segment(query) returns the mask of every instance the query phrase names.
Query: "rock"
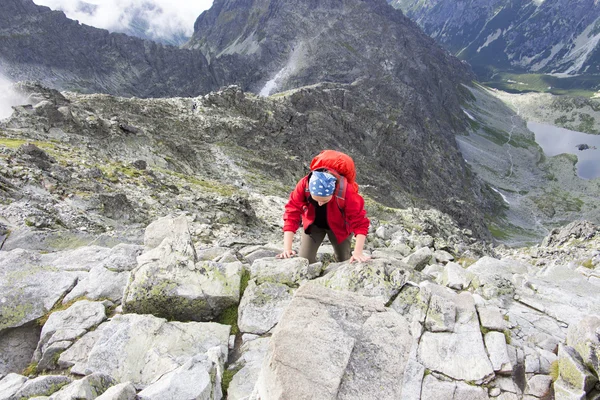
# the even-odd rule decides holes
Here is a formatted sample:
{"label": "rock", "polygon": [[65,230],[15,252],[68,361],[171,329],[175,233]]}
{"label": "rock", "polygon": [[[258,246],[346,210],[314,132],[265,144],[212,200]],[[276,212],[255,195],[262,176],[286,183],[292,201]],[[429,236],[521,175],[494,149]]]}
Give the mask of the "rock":
{"label": "rock", "polygon": [[147,387],[138,394],[137,398],[141,400],[160,400],[183,399],[213,399],[218,400],[222,398],[220,383],[220,377],[217,366],[205,354],[199,354],[190,359],[178,368],[164,375],[154,383]]}
{"label": "rock", "polygon": [[559,363],[559,376],[562,381],[577,392],[582,391],[588,393],[598,381],[598,378],[593,375],[585,366],[581,357],[574,348],[564,345],[559,345],[558,359]]}
{"label": "rock", "polygon": [[98,400],[136,400],[136,392],[135,388],[131,382],[126,382],[111,387],[102,394],[95,399]]}
{"label": "rock", "polygon": [[582,358],[583,362],[586,366],[594,371],[597,376],[600,375],[600,317],[590,315],[581,320],[578,324],[569,326],[566,344],[575,349]]}
{"label": "rock", "polygon": [[0,333],[5,329],[24,325],[41,317],[56,304],[56,302],[75,286],[79,275],[74,272],[64,272],[50,266],[41,264],[41,257],[38,253],[22,250],[14,250],[7,252],[3,252],[3,256],[0,262]]}
{"label": "rock", "polygon": [[14,398],[19,399],[23,398],[28,399],[37,396],[49,396],[61,389],[62,387],[71,383],[72,379],[66,376],[58,375],[55,376],[51,375],[45,375],[26,381],[14,395]]}
{"label": "rock", "polygon": [[71,368],[71,373],[76,374],[85,375],[85,365],[89,353],[100,336],[100,330],[96,330],[87,333],[84,335],[66,350],[60,354],[57,363],[60,368],[66,369]]}
{"label": "rock", "polygon": [[63,304],[71,301],[75,299],[84,297],[90,300],[94,300],[107,299],[115,303],[120,304],[122,300],[123,292],[129,279],[130,272],[113,272],[101,266],[97,266],[92,268],[87,276],[77,282],[77,285],[67,294],[63,300]]}
{"label": "rock", "polygon": [[116,384],[116,381],[108,375],[96,373],[85,377],[79,380],[75,381],[64,387],[59,391],[50,396],[49,400],[91,400],[95,399],[106,391],[110,387]]}
{"label": "rock", "polygon": [[541,245],[545,247],[556,247],[564,244],[572,239],[588,240],[595,236],[598,232],[598,228],[592,223],[588,221],[575,221],[563,227],[554,229],[543,241]]}
{"label": "rock", "polygon": [[447,263],[454,260],[454,256],[446,251],[442,250],[438,250],[434,251],[433,256],[438,263],[446,264]]}
{"label": "rock", "polygon": [[499,308],[495,307],[485,306],[478,306],[477,309],[481,326],[487,329],[503,332],[506,327],[506,321],[501,313]]}
{"label": "rock", "polygon": [[241,368],[233,377],[227,390],[227,400],[241,400],[250,396],[254,390],[255,385],[258,379],[264,358],[267,353],[271,338],[266,337],[253,340],[242,345],[240,359],[236,362],[236,366]]}
{"label": "rock", "polygon": [[438,371],[447,376],[455,379],[472,381],[478,383],[485,382],[494,376],[494,371],[486,352],[479,327],[479,323],[472,295],[465,292],[455,296],[454,302],[456,307],[456,321],[453,332],[431,332],[427,331],[422,334],[418,351],[418,360],[424,367],[433,371]]}
{"label": "rock", "polygon": [[189,234],[187,226],[187,221],[184,216],[181,216],[174,218],[170,216],[166,216],[153,222],[146,228],[144,236],[144,244],[148,250],[159,246],[165,238],[178,234],[185,235],[186,231]]}
{"label": "rock", "polygon": [[514,370],[509,357],[504,334],[499,332],[492,331],[485,334],[484,341],[489,357],[495,372],[499,374],[509,374]]}
{"label": "rock", "polygon": [[404,400],[420,400],[421,398],[422,385],[425,374],[425,368],[419,363],[413,360],[409,360],[405,368],[402,386],[402,390],[400,398]]}
{"label": "rock", "polygon": [[98,372],[108,374],[120,382],[130,381],[136,385],[147,386],[163,375],[179,367],[195,355],[206,353],[211,347],[220,346],[226,354],[230,330],[229,326],[214,323],[182,322],[171,322],[148,315],[125,314],[116,316],[98,327],[99,335],[92,348],[85,363],[81,368],[87,374]]}
{"label": "rock", "polygon": [[422,271],[425,266],[430,262],[433,256],[433,253],[429,247],[424,247],[419,249],[409,256],[402,260],[412,268],[418,271]]}
{"label": "rock", "polygon": [[[422,399],[441,400],[454,399],[453,395],[456,389],[456,383],[452,381],[442,381],[437,379],[432,375],[427,375],[423,380],[423,384],[422,388],[421,397]],[[452,396],[448,395],[452,392]]]}
{"label": "rock", "polygon": [[13,372],[22,372],[30,363],[38,343],[40,336],[40,330],[42,329],[34,324],[17,328],[8,329],[0,332],[0,377]]}
{"label": "rock", "polygon": [[135,221],[137,214],[133,205],[124,193],[120,193],[113,195],[106,195],[102,194],[98,196],[98,198],[101,208],[101,214],[111,219],[118,220]]}
{"label": "rock", "polygon": [[54,365],[48,365],[49,360],[55,359],[53,354],[51,357],[44,356],[50,345],[60,342],[69,342],[59,345],[58,350],[62,351],[69,347],[71,343],[93,328],[97,326],[106,319],[105,308],[102,303],[84,300],[75,303],[65,311],[58,311],[51,314],[42,329],[41,336],[34,355],[33,360],[39,362],[45,357],[48,361],[37,366],[41,370],[52,368]]}
{"label": "rock", "polygon": [[[351,293],[331,290],[314,283],[308,283],[300,287],[281,319],[272,336],[268,354],[265,358],[256,389],[261,398],[271,398],[279,396],[283,393],[290,398],[339,398],[369,398],[375,389],[384,398],[390,398],[391,393],[398,398],[412,340],[407,328],[407,320],[392,311],[386,311],[381,302]],[[352,376],[353,380],[343,380],[343,376]]]}
{"label": "rock", "polygon": [[258,259],[254,261],[250,268],[251,278],[255,279],[258,285],[264,282],[272,282],[284,284],[291,287],[298,287],[302,282],[313,279],[319,276],[322,269],[322,264],[318,263],[309,265],[308,260],[300,257],[285,259],[268,258]]}
{"label": "rock", "polygon": [[430,298],[424,327],[429,331],[434,332],[453,332],[456,320],[456,306],[454,302],[446,296],[441,296],[437,294],[432,294]]}
{"label": "rock", "polygon": [[570,385],[561,379],[559,379],[553,383],[554,390],[556,399],[565,400],[587,400],[586,392],[582,390],[571,387]]}
{"label": "rock", "polygon": [[490,299],[502,296],[512,296],[515,292],[515,288],[512,279],[515,274],[526,274],[530,271],[527,266],[512,260],[498,260],[488,256],[484,256],[466,269],[475,276],[470,284],[481,293],[486,299]]}
{"label": "rock", "polygon": [[537,398],[543,398],[550,395],[552,383],[552,378],[548,375],[535,375],[527,381],[527,386],[524,394],[535,396]]}
{"label": "rock", "polygon": [[257,286],[254,280],[250,280],[239,305],[238,318],[238,325],[241,332],[261,335],[270,331],[278,322],[285,308],[292,299],[293,291],[289,286],[281,283],[275,283],[265,282]]}
{"label": "rock", "polygon": [[[138,257],[138,267],[131,272],[130,280],[124,292],[123,303],[124,311],[142,314],[150,314],[171,319],[187,321],[202,321],[213,320],[229,307],[239,302],[242,264],[238,262],[224,264],[207,261],[195,262],[196,256],[185,218],[181,217],[171,222],[171,232],[163,240],[159,246]],[[168,221],[163,225],[169,225]]]}
{"label": "rock", "polygon": [[262,247],[244,256],[246,262],[250,264],[252,264],[255,260],[263,258],[270,258],[274,257],[282,251],[279,250],[270,248]]}
{"label": "rock", "polygon": [[396,261],[383,259],[374,259],[366,263],[342,263],[314,281],[320,284],[331,289],[354,292],[364,296],[377,298],[379,300],[386,303],[399,292],[409,278],[409,273],[410,269],[400,261]]}
{"label": "rock", "polygon": [[13,395],[19,391],[19,390],[28,379],[27,377],[14,373],[10,373],[0,380],[0,400],[9,400]]}
{"label": "rock", "polygon": [[440,281],[440,285],[441,284],[450,288],[458,290],[462,290],[466,288],[470,285],[472,279],[472,275],[458,264],[452,262],[448,262],[444,268]]}
{"label": "rock", "polygon": [[[200,261],[217,261],[217,259],[230,251],[230,249],[226,247],[211,247],[204,249],[196,249],[197,259]],[[233,260],[236,261],[238,260]]]}

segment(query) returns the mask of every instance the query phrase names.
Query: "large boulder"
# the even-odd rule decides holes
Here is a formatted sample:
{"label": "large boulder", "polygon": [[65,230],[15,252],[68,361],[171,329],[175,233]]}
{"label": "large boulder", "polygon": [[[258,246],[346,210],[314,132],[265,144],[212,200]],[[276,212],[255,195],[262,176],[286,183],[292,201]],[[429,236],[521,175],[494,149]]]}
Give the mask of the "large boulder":
{"label": "large boulder", "polygon": [[196,254],[185,217],[179,217],[164,225],[172,228],[159,246],[138,257],[138,267],[133,270],[123,297],[123,307],[126,312],[133,312],[141,314],[151,314],[161,317],[184,321],[202,321],[213,320],[229,307],[239,303],[242,266],[241,262],[219,263],[208,261],[196,261]]}
{"label": "large boulder", "polygon": [[278,322],[285,308],[290,302],[292,298],[294,290],[288,286],[282,283],[268,282],[264,282],[259,285],[256,284],[255,280],[250,280],[239,305],[238,318],[238,325],[241,332],[257,334],[261,335],[270,331]]}
{"label": "large boulder", "polygon": [[31,324],[26,326],[4,330],[0,334],[0,377],[13,372],[22,372],[30,363],[38,343],[40,336],[40,332],[41,328],[35,324]]}
{"label": "large boulder", "polygon": [[307,283],[300,287],[282,317],[273,334],[256,387],[260,399],[291,398],[347,399],[370,398],[374,392],[381,398],[400,398],[403,375],[412,341],[406,319],[392,310],[386,309],[381,301],[360,296],[353,293],[332,290],[315,283]]}
{"label": "large boulder", "polygon": [[125,314],[115,316],[109,321],[101,324],[94,333],[98,333],[85,362],[77,369],[72,368],[72,372],[81,374],[104,373],[121,382],[129,381],[143,387],[154,382],[163,375],[178,368],[197,354],[204,354],[210,349],[218,346],[226,355],[229,341],[230,326],[215,323],[183,322],[168,322],[164,319],[148,315]]}

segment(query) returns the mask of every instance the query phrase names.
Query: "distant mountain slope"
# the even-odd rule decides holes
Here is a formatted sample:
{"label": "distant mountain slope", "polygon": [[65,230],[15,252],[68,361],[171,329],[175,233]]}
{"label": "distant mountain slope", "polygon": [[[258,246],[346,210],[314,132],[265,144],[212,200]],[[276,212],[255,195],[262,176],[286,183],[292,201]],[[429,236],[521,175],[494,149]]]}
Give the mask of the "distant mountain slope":
{"label": "distant mountain slope", "polygon": [[600,74],[600,3],[594,0],[433,0],[387,0],[393,6],[402,10],[422,27],[424,31],[453,53],[470,62],[480,74],[488,66],[504,70],[511,69],[518,71],[575,74]]}
{"label": "distant mountain slope", "polygon": [[200,52],[183,50],[84,25],[65,17],[64,13],[41,6],[37,6],[30,0],[3,0],[0,4],[0,70],[15,80],[40,80],[52,87],[87,92],[106,92],[119,95],[146,97],[179,96],[191,96],[207,92],[217,87],[205,58]]}

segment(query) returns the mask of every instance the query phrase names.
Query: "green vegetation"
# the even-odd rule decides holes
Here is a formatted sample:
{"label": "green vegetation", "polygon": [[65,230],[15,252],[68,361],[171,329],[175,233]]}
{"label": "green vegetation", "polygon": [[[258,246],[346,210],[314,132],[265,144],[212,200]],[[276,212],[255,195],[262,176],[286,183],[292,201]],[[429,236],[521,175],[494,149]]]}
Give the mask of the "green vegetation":
{"label": "green vegetation", "polygon": [[594,265],[593,264],[592,259],[587,259],[589,260],[585,260],[581,265],[586,268],[589,269],[594,269]]}
{"label": "green vegetation", "polygon": [[503,331],[505,338],[506,345],[507,344],[511,344],[512,342],[511,331],[508,329],[504,329]]}
{"label": "green vegetation", "polygon": [[[231,306],[224,310],[222,314],[218,317],[216,321],[221,324],[231,326],[231,335],[238,335],[240,332],[237,322],[238,316],[238,310],[239,304]],[[240,280],[240,299],[241,299],[248,285],[250,278],[250,272],[244,268]]]}
{"label": "green vegetation", "polygon": [[85,297],[80,297],[63,304],[61,299],[54,305],[52,309],[47,312],[46,314],[39,318],[36,321],[39,326],[43,326],[47,321],[51,314],[58,311],[63,311],[67,309],[77,302],[86,299]]}
{"label": "green vegetation", "polygon": [[37,372],[38,363],[36,362],[32,362],[22,371],[21,375],[28,377],[28,376],[35,375]]}
{"label": "green vegetation", "polygon": [[468,268],[470,265],[474,264],[477,260],[473,258],[466,257],[462,257],[456,260],[457,263],[464,268]]}
{"label": "green vegetation", "polygon": [[552,379],[553,382],[556,382],[558,380],[559,376],[559,362],[560,361],[556,360],[552,362],[550,366],[550,370],[549,374]]}
{"label": "green vegetation", "polygon": [[551,93],[557,95],[581,96],[589,98],[593,96],[596,90],[600,89],[600,75],[588,75],[563,78],[542,74],[520,74],[505,72],[498,72],[494,74],[494,79],[482,83],[490,87],[512,93],[523,93],[528,92]]}
{"label": "green vegetation", "polygon": [[236,366],[235,368],[231,369],[226,369],[223,373],[222,379],[221,382],[221,386],[224,398],[225,398],[227,394],[228,388],[234,376],[242,367],[240,366]]}

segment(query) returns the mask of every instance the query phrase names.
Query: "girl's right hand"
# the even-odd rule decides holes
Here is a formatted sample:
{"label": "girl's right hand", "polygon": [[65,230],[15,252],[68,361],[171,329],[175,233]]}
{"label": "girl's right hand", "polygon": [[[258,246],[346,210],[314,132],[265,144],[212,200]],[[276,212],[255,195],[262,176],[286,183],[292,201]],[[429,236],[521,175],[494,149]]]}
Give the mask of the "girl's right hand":
{"label": "girl's right hand", "polygon": [[296,255],[297,254],[296,251],[292,250],[284,250],[284,251],[276,256],[276,258],[282,259],[283,258],[290,258]]}

